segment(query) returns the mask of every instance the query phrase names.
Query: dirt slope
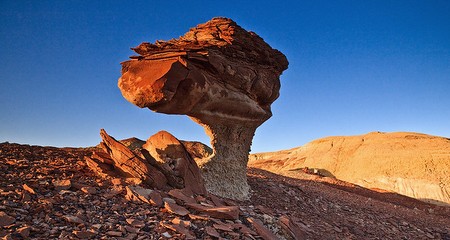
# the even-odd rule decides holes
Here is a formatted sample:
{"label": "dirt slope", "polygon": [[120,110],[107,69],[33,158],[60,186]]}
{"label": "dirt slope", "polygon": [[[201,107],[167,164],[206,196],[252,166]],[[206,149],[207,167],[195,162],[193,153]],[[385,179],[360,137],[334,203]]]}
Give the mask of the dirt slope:
{"label": "dirt slope", "polygon": [[329,137],[313,141],[301,147],[277,152],[255,154],[250,157],[249,165],[276,173],[288,175],[293,171],[306,167],[316,169],[321,175],[333,177],[369,188],[377,188],[396,192],[404,195],[439,204],[450,204],[450,139],[417,133],[399,132],[389,133],[373,132],[366,135]]}

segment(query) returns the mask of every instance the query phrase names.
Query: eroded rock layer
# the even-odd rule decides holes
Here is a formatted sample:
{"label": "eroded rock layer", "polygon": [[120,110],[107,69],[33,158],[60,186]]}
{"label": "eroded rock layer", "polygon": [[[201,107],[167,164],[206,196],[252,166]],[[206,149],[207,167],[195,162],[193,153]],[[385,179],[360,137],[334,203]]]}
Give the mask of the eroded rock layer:
{"label": "eroded rock layer", "polygon": [[131,60],[122,63],[122,74],[118,85],[124,97],[132,103],[142,108],[146,107],[157,112],[169,114],[185,114],[204,127],[211,140],[214,152],[211,157],[199,161],[206,187],[212,193],[237,199],[248,199],[248,186],[245,173],[251,142],[256,128],[272,116],[270,105],[279,97],[280,82],[279,77],[288,65],[286,57],[280,52],[272,48],[256,34],[245,30],[228,18],[215,18],[192,29],[182,37],[168,41],[158,41],[154,44],[144,43],[133,49],[140,56],[133,56]]}
{"label": "eroded rock layer", "polygon": [[364,187],[388,190],[429,202],[446,205],[450,205],[450,139],[416,133],[401,132],[389,133],[373,132],[365,135],[342,137],[329,137],[313,141],[301,147],[277,152],[256,154],[251,156],[249,165],[281,174],[288,175],[300,169],[309,168],[321,175],[335,177],[342,180],[357,184]]}

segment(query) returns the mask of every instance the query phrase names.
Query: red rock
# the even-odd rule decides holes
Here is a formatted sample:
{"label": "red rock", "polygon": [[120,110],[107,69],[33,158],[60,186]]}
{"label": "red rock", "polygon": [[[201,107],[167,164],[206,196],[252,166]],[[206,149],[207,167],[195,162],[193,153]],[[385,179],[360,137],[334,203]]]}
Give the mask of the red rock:
{"label": "red rock", "polygon": [[32,194],[36,194],[35,190],[26,184],[23,184],[23,189],[29,193]]}
{"label": "red rock", "polygon": [[222,206],[226,206],[225,202],[223,200],[216,196],[212,194],[209,194],[210,199],[211,199],[215,206],[221,207]]}
{"label": "red rock", "polygon": [[307,238],[306,232],[296,223],[291,219],[287,216],[281,216],[279,219],[279,224],[283,230],[289,234],[293,239],[298,240],[302,240]]}
{"label": "red rock", "polygon": [[88,239],[93,238],[96,234],[94,232],[88,231],[81,231],[75,230],[74,229],[73,234],[79,238],[84,239]]}
{"label": "red rock", "polygon": [[113,165],[114,163],[114,162],[108,154],[102,151],[94,151],[91,157],[92,158],[98,160],[103,163],[110,165]]}
{"label": "red rock", "polygon": [[213,226],[215,229],[224,231],[231,232],[233,231],[233,226],[229,224],[224,223],[216,224],[218,223],[214,224],[213,225]]}
{"label": "red rock", "polygon": [[113,172],[113,168],[112,165],[107,164],[99,162],[96,160],[86,156],[84,158],[87,165],[92,171],[101,177],[104,178],[108,176],[112,176],[117,174]]}
{"label": "red rock", "polygon": [[184,227],[188,227],[192,224],[191,223],[190,221],[181,220],[181,219],[177,217],[173,219],[172,218],[171,222],[176,225],[180,225]]}
{"label": "red rock", "polygon": [[118,231],[107,231],[105,234],[109,236],[116,237],[121,237],[123,233]]}
{"label": "red rock", "polygon": [[208,226],[206,226],[205,229],[206,233],[211,236],[217,238],[221,238],[221,236],[217,231],[215,228]]}
{"label": "red rock", "polygon": [[129,219],[126,219],[126,222],[132,226],[135,227],[141,228],[145,226],[145,223],[142,221],[131,218],[127,218]]}
{"label": "red rock", "polygon": [[244,234],[257,235],[256,232],[255,232],[249,228],[245,225],[240,223],[234,223],[233,226],[234,228],[240,230],[238,231]]}
{"label": "red rock", "polygon": [[31,197],[29,193],[28,195],[28,192],[23,192],[22,195],[22,201],[26,202],[27,201],[31,201]]}
{"label": "red rock", "polygon": [[168,179],[170,185],[176,188],[187,188],[198,194],[205,194],[206,191],[201,174],[196,162],[192,158],[186,150],[183,144],[175,137],[171,134],[165,131],[160,131],[149,138],[146,143],[142,146],[158,163],[162,171]]}
{"label": "red rock", "polygon": [[1,211],[0,212],[0,227],[8,226],[14,223],[15,222],[15,218],[12,217],[6,214],[5,212]]}
{"label": "red rock", "polygon": [[163,205],[162,197],[161,196],[157,191],[154,191],[150,193],[148,197],[149,197],[149,202],[153,205],[159,207]]}
{"label": "red rock", "polygon": [[120,178],[115,178],[111,180],[111,183],[114,185],[123,185],[123,180]]}
{"label": "red rock", "polygon": [[23,238],[27,239],[29,237],[31,228],[32,227],[26,226],[19,228],[16,230],[18,234],[19,233]]}
{"label": "red rock", "polygon": [[76,216],[70,215],[66,215],[64,216],[63,216],[66,221],[70,223],[83,224],[84,222],[83,220]]}
{"label": "red rock", "polygon": [[63,180],[55,180],[54,179],[53,184],[55,188],[55,190],[59,191],[62,190],[67,190],[71,188],[72,184],[70,179],[67,179]]}
{"label": "red rock", "polygon": [[96,194],[97,192],[97,188],[93,187],[83,187],[82,186],[81,191],[87,194]]}
{"label": "red rock", "polygon": [[206,214],[212,217],[222,219],[236,220],[239,216],[239,209],[237,206],[233,206],[213,207],[207,207],[200,204],[193,204],[187,203],[186,206],[195,210]]}
{"label": "red rock", "polygon": [[127,232],[132,233],[137,233],[140,231],[138,230],[140,229],[136,228],[130,226],[126,226],[123,228],[125,228]]}
{"label": "red rock", "polygon": [[129,149],[124,145],[112,137],[108,135],[104,129],[101,129],[100,134],[103,144],[101,144],[102,148],[110,155],[114,162],[114,167],[119,170],[124,174],[126,174],[136,178],[142,179],[144,183],[152,187],[159,189],[167,189],[167,179],[161,171],[148,163],[148,162]]}
{"label": "red rock", "polygon": [[195,239],[191,234],[188,229],[181,225],[175,224],[168,224],[161,222],[160,225],[166,228],[176,232],[185,235],[186,239]]}
{"label": "red rock", "polygon": [[185,215],[189,214],[189,211],[185,208],[175,203],[168,202],[166,201],[164,205],[165,208],[168,212],[176,214],[181,216],[185,216]]}
{"label": "red rock", "polygon": [[268,229],[267,229],[259,219],[255,219],[250,217],[246,219],[252,224],[258,234],[265,240],[269,240],[278,239],[278,237],[274,234]]}
{"label": "red rock", "polygon": [[197,220],[208,221],[210,219],[209,216],[204,216],[192,214],[188,214],[189,218],[193,220]]}
{"label": "red rock", "polygon": [[196,203],[196,200],[192,197],[186,196],[181,189],[173,189],[168,192],[169,195],[186,203]]}
{"label": "red rock", "polygon": [[126,186],[126,199],[132,201],[142,201],[146,203],[148,203],[155,206],[162,206],[162,199],[160,194],[155,190],[148,189],[138,186]]}
{"label": "red rock", "polygon": [[204,196],[200,195],[198,195],[195,197],[198,202],[205,202],[207,200]]}

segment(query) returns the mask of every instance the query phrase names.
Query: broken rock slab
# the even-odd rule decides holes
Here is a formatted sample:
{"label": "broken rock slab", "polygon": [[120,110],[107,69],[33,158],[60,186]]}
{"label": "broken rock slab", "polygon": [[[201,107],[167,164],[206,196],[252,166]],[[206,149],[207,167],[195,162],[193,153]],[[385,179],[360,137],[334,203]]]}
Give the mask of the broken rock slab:
{"label": "broken rock slab", "polygon": [[205,195],[206,191],[200,171],[197,164],[186,150],[183,144],[175,137],[171,134],[165,131],[160,131],[149,138],[142,148],[150,153],[143,156],[152,157],[159,163],[161,168],[169,181],[169,184],[177,188],[189,188],[192,192]]}

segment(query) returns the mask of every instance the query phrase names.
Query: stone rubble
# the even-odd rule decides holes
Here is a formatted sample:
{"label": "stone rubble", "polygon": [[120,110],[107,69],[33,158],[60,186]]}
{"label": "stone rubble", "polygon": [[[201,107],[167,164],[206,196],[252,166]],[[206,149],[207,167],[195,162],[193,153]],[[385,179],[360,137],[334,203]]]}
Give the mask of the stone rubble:
{"label": "stone rubble", "polygon": [[[248,174],[249,182],[253,190],[251,199],[247,201],[234,201],[209,194],[197,194],[181,189],[166,190],[151,189],[143,184],[122,176],[105,175],[92,171],[84,157],[100,149],[56,148],[0,143],[0,239],[269,239],[450,239],[450,209],[429,205],[421,205],[416,208],[390,202],[383,202],[355,192],[345,191],[330,183],[292,179],[249,168]],[[183,207],[188,213],[180,215],[171,212],[164,206],[168,205]],[[62,184],[64,189],[56,188],[55,181],[69,180],[71,184]]]}

